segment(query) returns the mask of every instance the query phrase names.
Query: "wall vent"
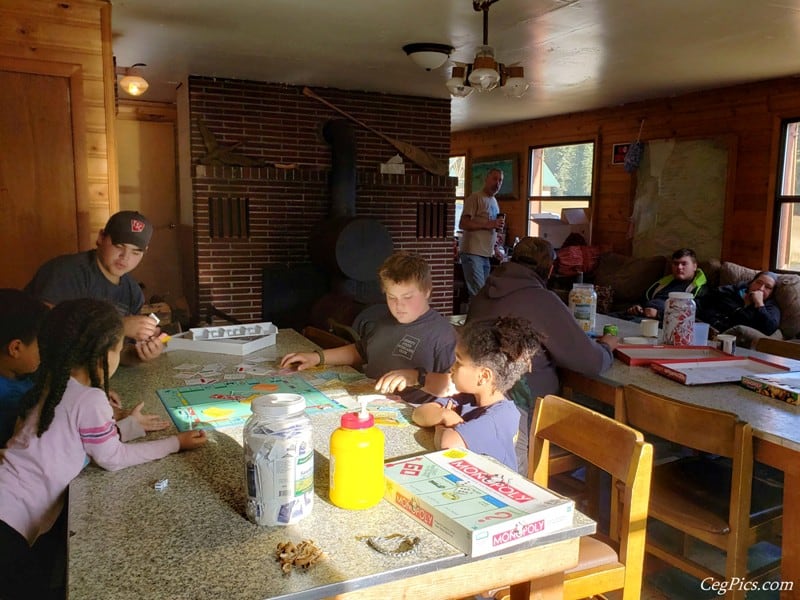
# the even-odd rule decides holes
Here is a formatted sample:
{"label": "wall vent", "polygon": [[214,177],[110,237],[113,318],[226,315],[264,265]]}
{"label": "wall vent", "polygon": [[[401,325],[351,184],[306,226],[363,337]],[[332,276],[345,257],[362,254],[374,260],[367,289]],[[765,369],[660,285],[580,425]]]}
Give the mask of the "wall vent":
{"label": "wall vent", "polygon": [[448,230],[447,223],[447,213],[448,203],[444,202],[426,202],[417,204],[416,233],[418,238],[448,238],[453,232]]}
{"label": "wall vent", "polygon": [[209,230],[211,239],[246,239],[250,237],[250,198],[212,197],[209,201]]}

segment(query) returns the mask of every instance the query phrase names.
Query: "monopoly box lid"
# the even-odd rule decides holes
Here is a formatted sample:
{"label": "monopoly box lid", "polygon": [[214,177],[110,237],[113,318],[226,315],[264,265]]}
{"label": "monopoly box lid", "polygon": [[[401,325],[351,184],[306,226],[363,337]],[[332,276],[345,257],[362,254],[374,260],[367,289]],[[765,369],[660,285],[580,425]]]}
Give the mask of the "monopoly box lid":
{"label": "monopoly box lid", "polygon": [[461,449],[450,449],[386,463],[386,499],[454,546],[471,556],[478,556],[531,540],[572,525],[574,513],[574,502],[539,486],[491,458]]}

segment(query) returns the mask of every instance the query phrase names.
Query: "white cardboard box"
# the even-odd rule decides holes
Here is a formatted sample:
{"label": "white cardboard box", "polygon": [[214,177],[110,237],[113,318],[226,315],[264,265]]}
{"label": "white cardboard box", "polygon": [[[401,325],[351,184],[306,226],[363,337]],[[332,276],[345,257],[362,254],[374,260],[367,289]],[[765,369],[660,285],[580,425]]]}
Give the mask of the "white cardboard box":
{"label": "white cardboard box", "polygon": [[531,220],[539,226],[538,236],[548,240],[556,249],[561,247],[570,233],[578,233],[583,236],[587,243],[590,243],[590,224],[585,208],[564,208],[560,217],[554,213],[540,213],[531,215]]}
{"label": "white cardboard box", "polygon": [[167,341],[167,350],[179,350],[179,349],[235,355],[245,355],[272,345],[276,343],[277,328],[271,323],[266,322],[255,324],[194,328],[187,332],[174,335]]}
{"label": "white cardboard box", "polygon": [[487,457],[463,449],[449,449],[401,460],[388,462],[385,466],[386,484],[385,498],[452,545],[471,556],[479,556],[533,539],[572,525],[574,516],[574,502],[537,485],[503,465]]}

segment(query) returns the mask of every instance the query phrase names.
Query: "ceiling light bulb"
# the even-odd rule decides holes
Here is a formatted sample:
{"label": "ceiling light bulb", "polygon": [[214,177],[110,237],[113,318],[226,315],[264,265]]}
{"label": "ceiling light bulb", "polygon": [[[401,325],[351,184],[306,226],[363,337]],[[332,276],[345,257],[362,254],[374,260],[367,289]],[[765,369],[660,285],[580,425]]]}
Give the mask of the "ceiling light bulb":
{"label": "ceiling light bulb", "polygon": [[506,96],[518,98],[522,97],[529,86],[524,77],[524,68],[520,66],[513,66],[507,68],[507,76],[504,84],[501,88]]}
{"label": "ceiling light bulb", "polygon": [[148,82],[144,78],[137,75],[127,75],[120,80],[120,87],[128,94],[134,96],[139,96],[145,93],[149,86]]}
{"label": "ceiling light bulb", "polygon": [[479,92],[492,90],[498,85],[500,78],[497,63],[494,58],[494,49],[490,46],[480,46],[477,52],[473,65],[473,69],[469,76],[469,81],[472,86],[477,88]]}
{"label": "ceiling light bulb", "polygon": [[451,78],[446,83],[446,85],[453,97],[466,97],[470,95],[474,89],[465,83],[465,78],[466,68],[462,66],[456,66],[452,68]]}

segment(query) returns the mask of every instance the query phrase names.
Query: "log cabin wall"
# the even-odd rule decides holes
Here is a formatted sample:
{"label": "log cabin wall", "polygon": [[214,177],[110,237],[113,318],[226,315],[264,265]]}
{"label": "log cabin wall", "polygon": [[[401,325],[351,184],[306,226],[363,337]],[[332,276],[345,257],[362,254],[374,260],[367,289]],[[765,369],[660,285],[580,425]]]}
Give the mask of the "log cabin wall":
{"label": "log cabin wall", "polygon": [[[324,122],[343,117],[316,100],[302,95],[302,87],[238,80],[190,77],[188,90],[191,124],[192,187],[198,302],[201,311],[209,304],[245,322],[261,320],[262,269],[267,266],[294,265],[309,262],[308,240],[315,227],[328,216],[330,206],[329,177],[331,166],[331,149],[320,133]],[[381,221],[393,236],[395,249],[417,252],[431,262],[435,281],[430,304],[444,314],[452,313],[453,259],[454,178],[430,175],[404,157],[405,175],[381,175],[379,166],[398,153],[391,145],[374,134],[354,124],[357,157],[356,214]],[[319,95],[389,137],[407,142],[445,160],[450,146],[450,100],[444,100],[318,88]],[[249,236],[227,239],[210,236],[209,199],[249,199]],[[202,121],[220,145],[230,147],[236,144],[235,153],[268,163],[295,164],[295,168],[198,164],[209,153],[197,124]],[[446,209],[445,237],[417,237],[417,205],[445,205]]]}
{"label": "log cabin wall", "polygon": [[80,124],[73,134],[86,150],[75,157],[76,167],[77,223],[80,249],[93,249],[97,233],[118,206],[114,125],[115,103],[115,78],[111,45],[111,4],[103,0],[3,0],[0,7],[0,67],[24,72],[29,64],[32,72],[58,74],[65,68],[74,69],[82,84],[71,100],[71,111],[78,111],[73,122]]}
{"label": "log cabin wall", "polygon": [[[734,159],[729,162],[722,253],[722,259],[757,268],[768,268],[769,262],[781,119],[800,117],[800,79],[785,78],[635,103],[597,110],[538,119],[501,126],[453,133],[451,155],[467,154],[467,166],[473,158],[519,153],[521,161],[519,188],[523,197],[528,187],[528,153],[531,145],[554,145],[574,142],[596,140],[596,165],[592,220],[592,243],[621,253],[630,254],[630,242],[627,235],[636,186],[635,175],[628,174],[621,165],[611,165],[612,145],[636,141],[641,121],[645,119],[642,141],[674,138],[678,140],[726,136],[735,147]],[[510,237],[526,235],[527,201],[508,201],[501,204],[507,215]]]}

